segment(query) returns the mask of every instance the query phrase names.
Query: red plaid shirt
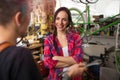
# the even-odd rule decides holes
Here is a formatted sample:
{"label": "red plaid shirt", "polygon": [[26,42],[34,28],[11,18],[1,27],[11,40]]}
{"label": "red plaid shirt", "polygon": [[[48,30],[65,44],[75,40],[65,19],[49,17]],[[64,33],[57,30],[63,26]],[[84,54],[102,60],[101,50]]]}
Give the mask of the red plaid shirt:
{"label": "red plaid shirt", "polygon": [[[53,43],[54,39],[53,34],[52,34],[48,36],[47,36],[44,41],[44,60],[45,66],[49,68],[50,69],[49,73],[48,80],[61,80],[62,76],[60,77],[59,77],[56,75],[63,71],[63,68],[56,69],[55,67],[57,63],[57,61],[53,60],[52,59],[53,56],[63,56],[63,53],[62,48],[57,38],[55,38],[55,40],[57,44],[58,48],[57,46],[57,51],[56,51]],[[72,33],[68,32],[70,33],[67,32],[68,47],[68,52],[70,57],[71,55],[73,58],[77,63],[82,62],[83,58],[82,42],[82,41],[79,34]],[[81,80],[81,76],[79,76],[79,79],[71,79],[74,80]]]}

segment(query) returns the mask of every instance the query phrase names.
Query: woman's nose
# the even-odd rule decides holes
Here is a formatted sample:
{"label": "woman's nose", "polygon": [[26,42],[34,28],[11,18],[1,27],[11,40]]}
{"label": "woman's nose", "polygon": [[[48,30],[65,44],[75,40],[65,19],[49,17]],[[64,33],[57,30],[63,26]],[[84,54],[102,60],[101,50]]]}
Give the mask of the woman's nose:
{"label": "woman's nose", "polygon": [[64,21],[60,20],[60,24],[64,23],[62,22]]}

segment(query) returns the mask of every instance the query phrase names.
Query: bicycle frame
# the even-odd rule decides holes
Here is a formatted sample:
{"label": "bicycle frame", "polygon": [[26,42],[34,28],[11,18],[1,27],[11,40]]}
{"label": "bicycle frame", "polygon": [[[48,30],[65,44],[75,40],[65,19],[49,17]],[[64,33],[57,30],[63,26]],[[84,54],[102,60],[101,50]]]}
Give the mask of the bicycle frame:
{"label": "bicycle frame", "polygon": [[[77,11],[81,17],[83,21],[83,23],[80,23],[78,21],[76,23],[74,23],[75,26],[77,24],[78,25],[78,24],[83,24],[84,25],[84,28],[81,28],[79,31],[82,32],[84,34],[85,33],[86,34],[87,33],[87,35],[92,35],[111,27],[112,26],[116,25],[117,24],[120,23],[120,19],[117,20],[118,21],[113,22],[105,26],[103,26],[102,28],[100,28],[97,30],[93,32],[89,32],[90,29],[90,26],[91,24],[99,24],[107,21],[111,19],[114,19],[116,16],[120,16],[120,13],[109,18],[108,18],[102,21],[99,22],[96,22],[96,23],[95,22],[91,22],[91,18],[90,18],[90,6],[88,4],[86,4],[86,10],[82,12],[78,9],[77,8],[70,8],[71,11],[74,10]],[[87,18],[87,22],[85,20],[83,16],[83,13],[86,13],[88,18]],[[86,29],[88,29],[87,31]],[[78,19],[79,20],[79,19]]]}

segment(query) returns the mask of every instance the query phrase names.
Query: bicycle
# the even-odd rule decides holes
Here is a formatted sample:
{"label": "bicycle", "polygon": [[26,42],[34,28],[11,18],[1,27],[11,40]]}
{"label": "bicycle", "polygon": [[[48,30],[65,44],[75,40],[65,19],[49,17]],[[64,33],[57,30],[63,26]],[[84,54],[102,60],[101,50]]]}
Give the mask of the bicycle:
{"label": "bicycle", "polygon": [[[98,22],[91,22],[90,13],[90,5],[88,4],[93,4],[97,2],[99,0],[79,0],[79,2],[80,2],[86,5],[86,9],[82,12],[78,9],[73,7],[74,8],[70,8],[70,10],[72,14],[72,18],[75,26],[78,25],[76,26],[81,25],[85,27],[81,27],[79,30],[82,36],[87,35],[87,36],[97,34],[99,32],[111,27],[112,26],[117,24],[120,23],[120,19],[117,20],[107,25],[102,27],[103,28],[99,28],[99,29],[92,32],[90,32],[91,24],[96,25],[96,24],[100,24],[104,22],[108,21],[115,18],[115,17],[120,16],[120,13],[113,16],[105,19],[106,20],[102,20]],[[85,20],[84,15],[83,17],[84,13],[87,17],[87,20]],[[78,0],[71,0],[77,2],[78,2]]]}
{"label": "bicycle", "polygon": [[[105,19],[98,22],[91,22],[90,15],[90,8],[89,4],[92,3],[92,4],[97,2],[99,0],[71,0],[78,3],[79,2],[80,2],[86,5],[86,8],[82,13],[79,9],[75,8],[70,8],[70,10],[72,14],[73,21],[75,26],[82,25],[82,27],[79,27],[81,28],[77,30],[81,33],[80,34],[84,40],[86,37],[87,42],[87,44],[90,39],[87,39],[90,37],[91,38],[90,36],[97,34],[101,31],[103,31],[107,29],[113,27],[111,26],[117,25],[116,34],[116,42],[115,47],[112,47],[107,50],[105,50],[105,54],[103,54],[99,57],[95,58],[98,59],[100,59],[100,57],[103,61],[103,63],[107,63],[106,62],[110,54],[109,53],[114,52],[110,50],[114,50],[115,54],[114,53],[115,58],[115,60],[114,58],[116,64],[114,65],[116,65],[116,69],[120,72],[120,63],[119,65],[120,61],[120,58],[118,54],[120,52],[119,48],[120,48],[118,43],[118,39],[120,32],[119,34],[120,30],[120,27],[119,29],[120,25],[120,18],[119,18],[108,24],[107,24],[100,28],[92,32],[91,30],[90,32],[91,27],[90,27],[92,23],[93,25],[100,24],[98,25],[105,23],[106,21],[110,21],[114,19],[115,18],[120,16],[120,13],[113,16]],[[87,19],[86,21],[83,15],[83,14],[86,14],[87,18]],[[86,53],[86,54],[91,60],[91,56]],[[93,58],[95,57],[97,56],[93,56]]]}
{"label": "bicycle", "polygon": [[[88,44],[88,43],[91,39],[93,34],[94,35],[99,34],[99,32],[103,31],[112,27],[113,26],[118,24],[119,22],[120,24],[120,18],[115,20],[113,20],[115,21],[108,24],[102,25],[104,27],[99,28],[99,24],[100,25],[105,23],[106,22],[110,21],[119,16],[120,16],[120,13],[108,18],[102,20],[97,22],[91,22],[90,7],[89,3],[90,4],[93,4],[97,2],[99,0],[73,0],[71,1],[80,2],[86,5],[86,9],[82,12],[78,9],[73,7],[74,8],[70,8],[70,10],[72,14],[72,18],[75,26],[79,26],[81,27],[76,27],[78,32],[80,32],[81,37],[85,40],[86,40],[86,43],[85,45],[87,48]],[[92,31],[91,28],[95,26],[96,27],[98,27],[96,30]],[[87,19],[85,19],[83,15],[87,16]]]}

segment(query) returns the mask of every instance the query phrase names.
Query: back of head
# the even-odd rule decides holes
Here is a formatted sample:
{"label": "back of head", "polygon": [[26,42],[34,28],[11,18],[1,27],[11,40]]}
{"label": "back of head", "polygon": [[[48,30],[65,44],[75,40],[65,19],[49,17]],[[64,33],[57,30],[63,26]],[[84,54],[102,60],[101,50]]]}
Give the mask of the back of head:
{"label": "back of head", "polygon": [[27,5],[27,0],[0,0],[0,25],[4,25],[9,22],[10,22],[10,21],[15,14],[19,11],[22,13],[22,16],[25,15],[27,8],[26,3]]}

